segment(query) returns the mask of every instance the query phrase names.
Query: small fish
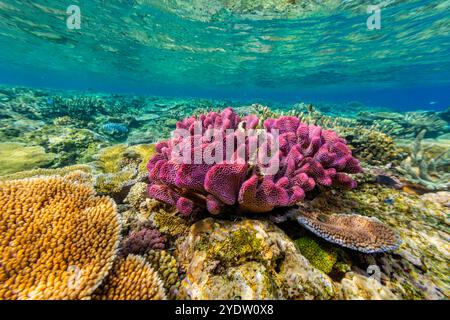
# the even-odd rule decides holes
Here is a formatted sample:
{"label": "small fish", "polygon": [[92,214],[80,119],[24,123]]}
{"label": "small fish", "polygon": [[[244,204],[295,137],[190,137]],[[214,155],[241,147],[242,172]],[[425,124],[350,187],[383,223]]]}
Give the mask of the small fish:
{"label": "small fish", "polygon": [[393,205],[394,201],[394,199],[390,198],[388,198],[384,200],[384,203],[389,205]]}
{"label": "small fish", "polygon": [[128,128],[123,124],[119,123],[107,123],[102,126],[103,131],[104,131],[107,133],[112,135],[117,134],[123,134],[128,132]]}
{"label": "small fish", "polygon": [[437,103],[438,102],[432,101],[428,103],[431,105],[433,105]]}

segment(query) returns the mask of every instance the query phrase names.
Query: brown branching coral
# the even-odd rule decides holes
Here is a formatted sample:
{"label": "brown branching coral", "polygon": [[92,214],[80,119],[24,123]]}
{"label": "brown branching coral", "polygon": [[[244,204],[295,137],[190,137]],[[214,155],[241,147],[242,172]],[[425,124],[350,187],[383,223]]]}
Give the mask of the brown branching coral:
{"label": "brown branching coral", "polygon": [[165,300],[166,296],[162,282],[159,276],[149,264],[142,257],[134,255],[130,255],[126,258],[121,258],[116,261],[113,268],[105,280],[95,293],[92,299],[99,300]]}
{"label": "brown branching coral", "polygon": [[108,198],[95,196],[93,189],[89,186],[72,182],[60,177],[50,177],[0,182],[0,300],[5,299],[88,299],[106,275],[112,265],[119,243],[120,224],[114,203]]}
{"label": "brown branching coral", "polygon": [[399,151],[396,147],[392,138],[385,134],[377,130],[358,127],[339,127],[337,130],[340,135],[347,141],[351,148],[354,156],[370,164],[377,165],[391,163],[399,159]]}
{"label": "brown branching coral", "polygon": [[153,228],[145,227],[134,231],[125,239],[121,245],[121,254],[125,256],[132,254],[142,255],[146,253],[151,250],[158,249],[164,249],[165,245],[166,237],[162,235],[159,231]]}
{"label": "brown branching coral", "polygon": [[377,219],[354,214],[324,214],[320,212],[308,211],[299,211],[296,216],[297,221],[306,228],[323,239],[342,246],[365,253],[370,253],[383,252],[397,249],[401,243],[399,236],[390,228]]}

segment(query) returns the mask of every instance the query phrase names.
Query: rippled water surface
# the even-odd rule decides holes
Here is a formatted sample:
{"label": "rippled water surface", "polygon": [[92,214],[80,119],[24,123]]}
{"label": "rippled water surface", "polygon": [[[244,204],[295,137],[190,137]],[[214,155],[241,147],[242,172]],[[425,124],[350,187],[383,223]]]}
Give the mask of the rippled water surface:
{"label": "rippled water surface", "polygon": [[243,98],[268,98],[279,100],[319,99],[324,98],[355,100],[408,108],[426,108],[431,104],[438,108],[447,107],[449,102],[450,76],[450,0],[428,1],[411,0],[371,1],[381,6],[381,30],[367,29],[367,1],[259,0],[98,0],[70,1],[81,8],[81,30],[69,30],[66,25],[68,1],[45,1],[1,0],[0,7],[0,82],[5,83],[66,88],[176,95]]}

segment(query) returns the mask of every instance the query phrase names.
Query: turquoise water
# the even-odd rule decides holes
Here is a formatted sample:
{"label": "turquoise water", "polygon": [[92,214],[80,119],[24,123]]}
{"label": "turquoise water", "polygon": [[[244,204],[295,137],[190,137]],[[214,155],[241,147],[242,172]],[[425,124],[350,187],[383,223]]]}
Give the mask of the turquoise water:
{"label": "turquoise water", "polygon": [[[386,106],[398,109],[445,109],[450,103],[450,1],[370,1],[374,4],[381,3],[381,30],[369,30],[365,23],[371,14],[367,13],[367,1],[231,0],[140,0],[103,1],[99,0],[45,1],[1,0],[0,8],[0,84],[24,85],[35,87],[180,96],[190,96],[254,100],[263,99],[292,102],[303,101],[360,101],[369,105]],[[66,24],[66,9],[71,4],[78,5],[81,11],[81,30],[69,30]]]}

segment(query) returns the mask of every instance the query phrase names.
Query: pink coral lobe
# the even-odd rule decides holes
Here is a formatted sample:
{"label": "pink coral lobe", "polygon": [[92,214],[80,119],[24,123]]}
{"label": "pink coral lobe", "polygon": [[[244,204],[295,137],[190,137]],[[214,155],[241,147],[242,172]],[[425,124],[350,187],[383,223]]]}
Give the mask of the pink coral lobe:
{"label": "pink coral lobe", "polygon": [[[266,130],[266,141],[256,149],[252,148],[258,140],[256,136],[245,135],[244,130],[254,130],[260,122],[256,115],[251,115],[241,118],[231,108],[227,108],[220,113],[212,112],[195,117],[187,118],[177,123],[177,130],[188,130],[188,136],[183,138],[181,131],[169,141],[159,143],[156,148],[157,153],[147,164],[150,179],[149,196],[172,205],[176,205],[181,214],[186,216],[192,214],[197,207],[206,208],[212,214],[223,212],[226,207],[238,207],[241,211],[258,212],[268,212],[277,207],[291,206],[304,199],[305,195],[319,185],[330,187],[355,188],[357,183],[347,174],[363,172],[359,161],[353,157],[350,149],[344,140],[331,130],[324,130],[319,126],[303,124],[296,117],[283,117],[265,120],[263,125]],[[173,157],[173,151],[176,145],[183,147],[179,150],[187,150],[187,160],[193,160],[198,156],[209,155],[215,159],[214,164],[201,158],[201,162],[177,163]],[[225,148],[231,141],[234,148],[232,155],[216,153],[218,145]],[[202,134],[213,129],[222,134],[207,137],[199,137],[198,128]],[[270,149],[279,143],[279,151]],[[278,170],[274,172],[266,170],[275,166]],[[229,129],[235,130],[233,134],[224,131]],[[275,130],[280,134],[277,142]]]}

